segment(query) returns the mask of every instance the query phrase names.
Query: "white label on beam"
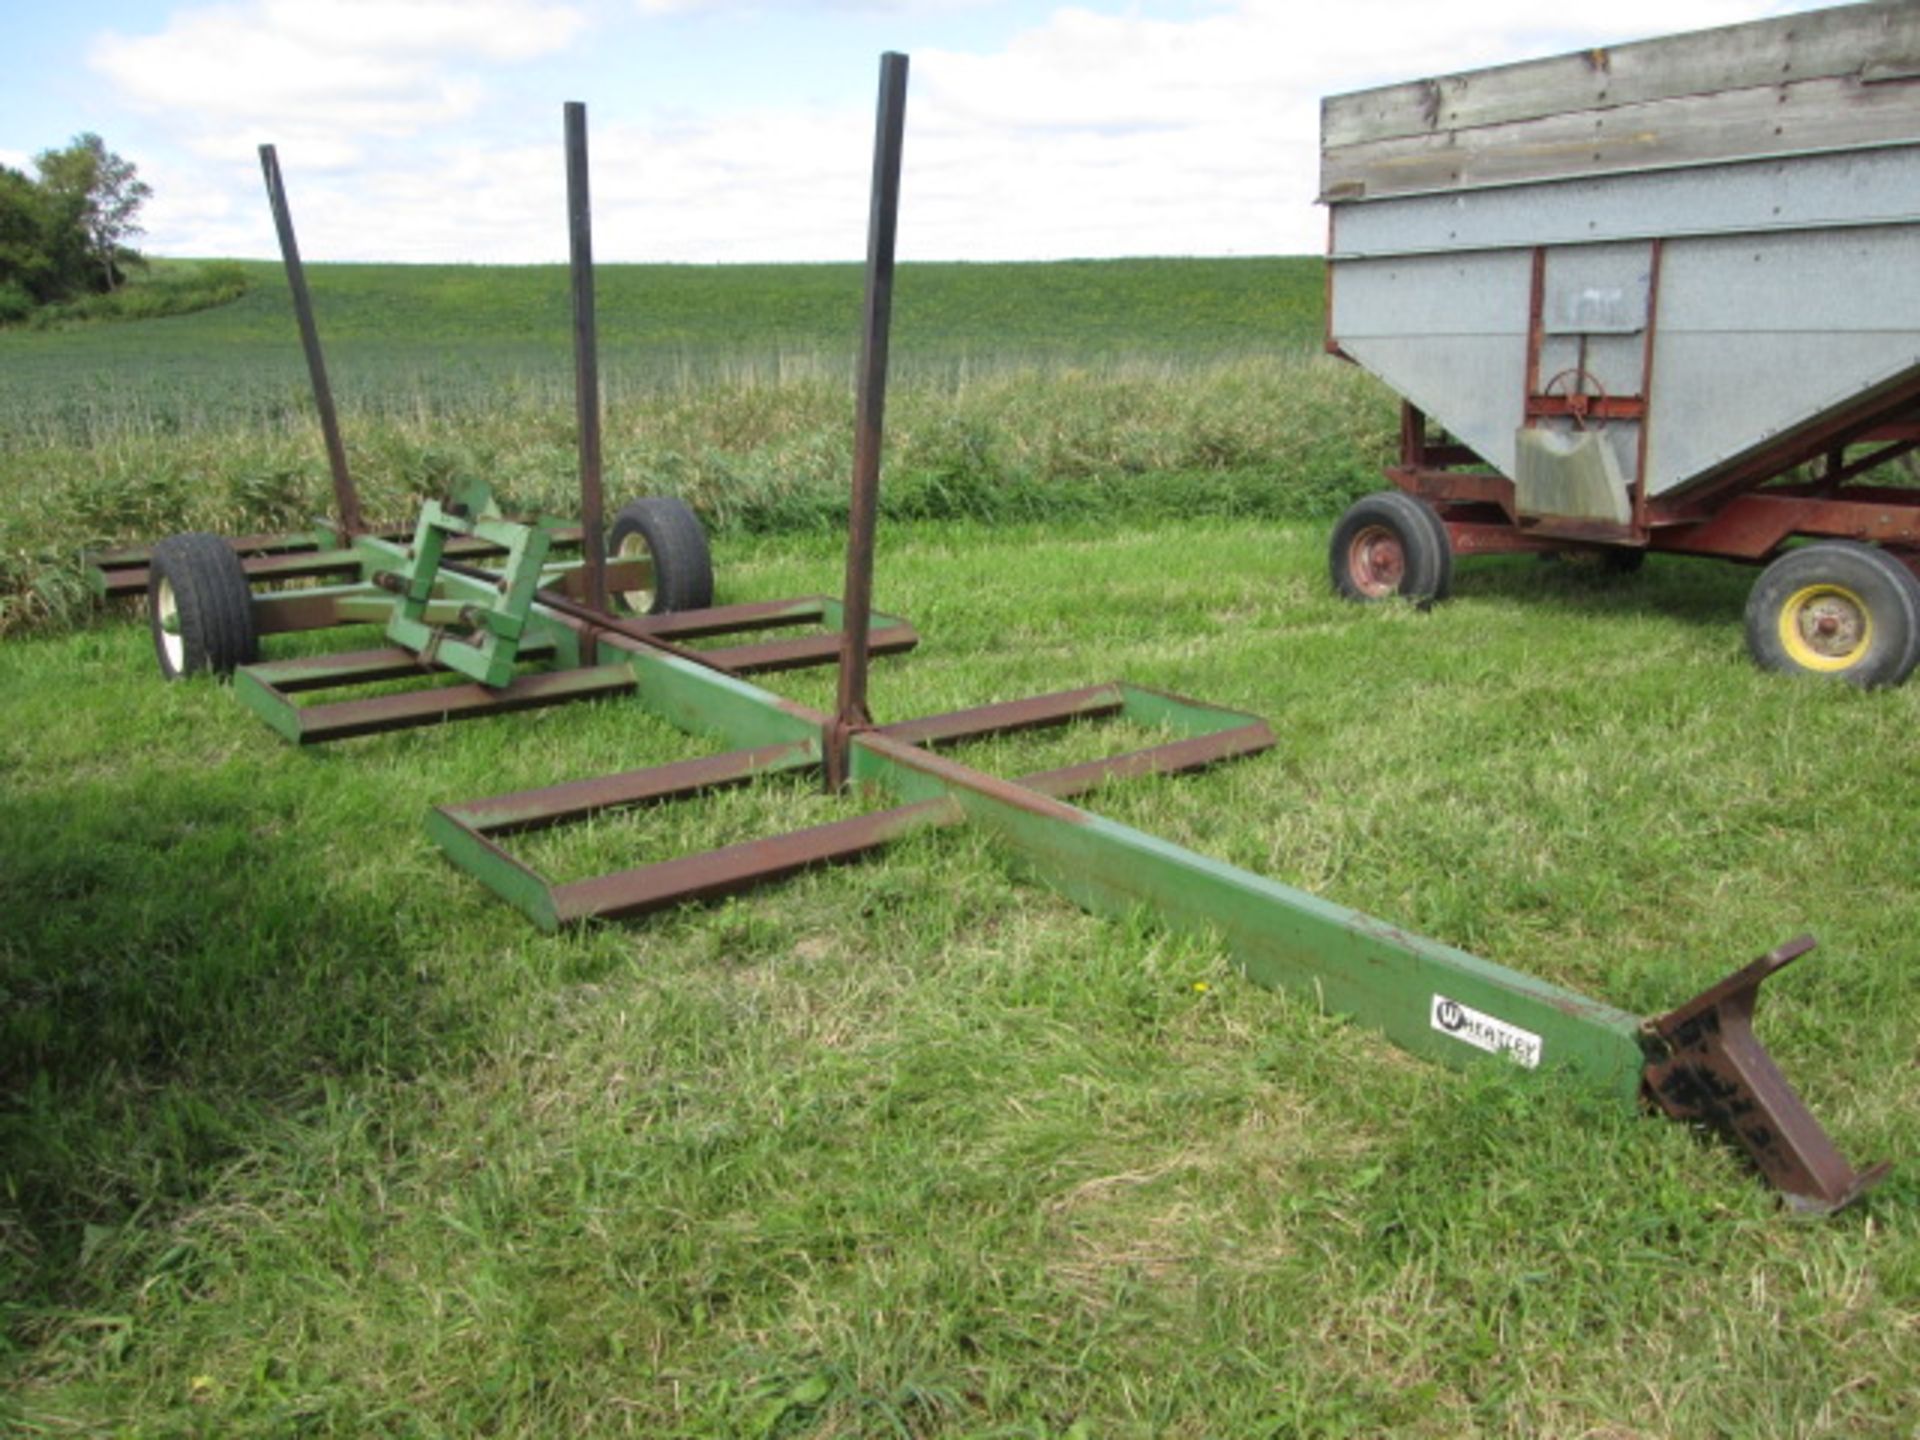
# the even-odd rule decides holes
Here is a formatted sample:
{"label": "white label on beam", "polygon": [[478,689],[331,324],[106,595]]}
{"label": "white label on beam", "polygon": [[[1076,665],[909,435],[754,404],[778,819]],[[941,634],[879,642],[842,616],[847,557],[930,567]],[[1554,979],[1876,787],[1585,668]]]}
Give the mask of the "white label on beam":
{"label": "white label on beam", "polygon": [[1540,1036],[1436,993],[1431,1000],[1430,1024],[1432,1029],[1486,1052],[1507,1055],[1526,1068],[1535,1069],[1540,1063],[1543,1043]]}

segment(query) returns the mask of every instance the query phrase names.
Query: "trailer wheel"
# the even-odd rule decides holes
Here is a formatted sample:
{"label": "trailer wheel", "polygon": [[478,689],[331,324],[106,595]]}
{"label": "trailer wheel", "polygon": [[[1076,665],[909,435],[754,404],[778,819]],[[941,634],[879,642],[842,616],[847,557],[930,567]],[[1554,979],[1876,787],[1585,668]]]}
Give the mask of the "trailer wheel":
{"label": "trailer wheel", "polygon": [[1373,601],[1400,594],[1426,605],[1444,598],[1450,589],[1452,553],[1444,522],[1430,504],[1396,489],[1365,496],[1346,511],[1334,528],[1329,547],[1329,567],[1336,591],[1352,601]]}
{"label": "trailer wheel", "polygon": [[1756,663],[1767,670],[1843,679],[1864,688],[1902,683],[1920,659],[1920,582],[1898,559],[1871,545],[1829,540],[1791,550],[1768,566],[1751,589],[1745,618],[1748,646]]}
{"label": "trailer wheel", "polygon": [[150,627],[160,670],[168,681],[203,672],[223,677],[258,658],[258,640],[252,610],[252,592],[240,559],[230,545],[218,535],[196,532],[170,536],[154,544],[149,569],[148,591]]}
{"label": "trailer wheel", "polygon": [[710,552],[704,530],[690,507],[676,496],[650,496],[627,502],[616,514],[607,545],[609,560],[644,561],[650,574],[643,584],[613,594],[618,607],[634,613],[655,614],[705,608],[712,604],[713,586]]}

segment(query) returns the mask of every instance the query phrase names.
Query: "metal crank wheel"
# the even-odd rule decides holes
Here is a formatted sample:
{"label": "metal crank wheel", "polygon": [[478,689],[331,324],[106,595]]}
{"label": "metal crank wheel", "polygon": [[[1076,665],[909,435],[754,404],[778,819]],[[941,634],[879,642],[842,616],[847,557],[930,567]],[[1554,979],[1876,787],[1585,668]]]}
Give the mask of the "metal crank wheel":
{"label": "metal crank wheel", "polygon": [[1768,566],[1751,590],[1746,612],[1746,634],[1751,655],[1760,667],[1779,672],[1842,679],[1864,688],[1902,683],[1920,659],[1920,582],[1898,559],[1874,546],[1831,540],[1792,550]]}
{"label": "metal crank wheel", "polygon": [[1445,525],[1431,505],[1395,489],[1366,496],[1349,508],[1334,528],[1329,547],[1329,569],[1336,590],[1347,599],[1365,602],[1401,595],[1425,604],[1444,598],[1450,586],[1452,556]]}

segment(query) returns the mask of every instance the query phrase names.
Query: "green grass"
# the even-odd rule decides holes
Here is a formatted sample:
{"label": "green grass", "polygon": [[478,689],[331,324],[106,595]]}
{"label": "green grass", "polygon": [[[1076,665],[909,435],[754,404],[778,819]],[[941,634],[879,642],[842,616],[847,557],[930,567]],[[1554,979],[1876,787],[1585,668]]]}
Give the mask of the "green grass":
{"label": "green grass", "polygon": [[166,318],[227,305],[241,297],[259,276],[258,268],[227,260],[154,260],[142,264],[115,290],[33,310],[22,323],[27,329],[42,330],[110,322],[125,322]]}
{"label": "green grass", "polygon": [[[948,382],[1037,365],[1090,365],[1122,358],[1194,359],[1304,351],[1319,342],[1323,270],[1317,257],[900,266],[892,336],[896,377]],[[308,383],[286,286],[276,264],[244,264],[249,289],[234,304],[162,321],[41,333],[0,330],[0,442],[77,442],[307,421]],[[482,415],[507,391],[566,397],[573,377],[566,267],[343,265],[309,265],[310,287],[336,393],[349,413],[365,416]],[[850,377],[860,316],[860,266],[823,264],[707,266],[605,265],[596,274],[598,330],[608,399],[716,380]]]}
{"label": "green grass", "polygon": [[[1792,1220],[1723,1148],[1498,1067],[1451,1073],[1410,1060],[1310,1004],[1239,983],[1209,947],[1086,916],[1022,879],[984,834],[950,831],[732,903],[545,939],[439,859],[418,825],[427,804],[706,751],[614,702],[290,752],[216,685],[160,686],[131,619],[5,642],[0,661],[0,1417],[15,1433],[181,1435],[1882,1435],[1908,1433],[1920,1380],[1920,1226],[1915,1220],[1920,1023],[1910,837],[1920,773],[1909,761],[1920,689],[1873,694],[1758,675],[1740,653],[1742,573],[1664,556],[1618,585],[1509,560],[1461,565],[1457,599],[1431,612],[1346,607],[1326,595],[1322,527],[1251,519],[1016,526],[895,522],[883,534],[876,599],[921,625],[923,650],[876,669],[875,706],[888,718],[1120,676],[1266,714],[1278,749],[1202,777],[1116,786],[1089,802],[1106,814],[1639,1011],[1667,1006],[1802,928],[1823,948],[1769,989],[1761,1031],[1851,1157],[1906,1162],[1864,1208],[1821,1224]],[[717,843],[842,813],[845,805],[776,783],[593,830],[576,862]],[[838,538],[732,532],[718,545],[722,600],[833,589]],[[1100,752],[1094,728],[995,747],[1008,771]],[[776,687],[818,703],[832,682],[812,673]]]}

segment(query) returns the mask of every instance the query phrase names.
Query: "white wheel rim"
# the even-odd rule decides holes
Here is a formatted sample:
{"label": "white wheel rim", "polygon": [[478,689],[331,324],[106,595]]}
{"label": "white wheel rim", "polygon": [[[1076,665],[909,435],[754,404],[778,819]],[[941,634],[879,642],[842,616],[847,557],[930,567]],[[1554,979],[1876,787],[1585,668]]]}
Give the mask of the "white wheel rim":
{"label": "white wheel rim", "polygon": [[640,614],[650,612],[654,604],[657,585],[651,551],[644,535],[636,532],[623,537],[615,558],[621,561],[639,560],[645,563],[649,583],[643,587],[619,591],[620,597],[630,610]]}
{"label": "white wheel rim", "polygon": [[178,605],[174,590],[169,581],[162,578],[156,587],[155,602],[161,651],[170,670],[178,674],[184,669],[185,655],[184,639],[179,630]]}

